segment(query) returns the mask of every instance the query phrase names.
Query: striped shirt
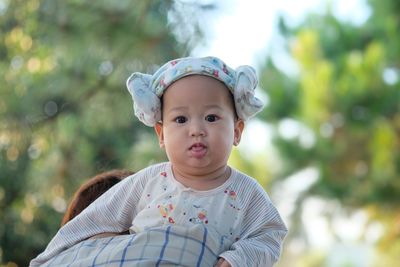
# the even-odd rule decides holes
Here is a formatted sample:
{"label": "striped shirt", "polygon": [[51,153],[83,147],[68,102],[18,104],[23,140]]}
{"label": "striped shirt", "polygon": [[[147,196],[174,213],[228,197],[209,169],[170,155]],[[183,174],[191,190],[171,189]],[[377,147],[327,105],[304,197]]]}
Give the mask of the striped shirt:
{"label": "striped shirt", "polygon": [[[133,236],[142,234],[157,229],[167,233],[166,229],[181,227],[188,229],[185,233],[184,238],[190,238],[199,234],[195,230],[200,226],[206,230],[209,239],[204,240],[206,247],[211,248],[212,254],[224,258],[233,266],[272,266],[279,259],[282,243],[287,230],[279,214],[265,191],[256,180],[232,168],[231,175],[227,181],[219,187],[206,191],[198,191],[184,186],[175,180],[172,173],[171,164],[167,162],[151,166],[123,180],[104,194],[74,219],[61,228],[49,244],[44,252],[30,262],[30,266],[39,266],[58,255],[63,251],[90,237],[103,232],[121,232],[129,228]],[[165,240],[154,240],[155,245],[161,248],[166,244]],[[155,267],[160,258],[155,256],[152,260]],[[173,239],[168,242],[167,247],[173,245],[177,240]],[[154,244],[145,243],[141,246],[150,246]],[[202,256],[203,250],[199,250],[198,255]],[[130,264],[128,266],[140,266]],[[141,245],[135,242],[136,246]],[[209,266],[204,264],[199,266]]]}

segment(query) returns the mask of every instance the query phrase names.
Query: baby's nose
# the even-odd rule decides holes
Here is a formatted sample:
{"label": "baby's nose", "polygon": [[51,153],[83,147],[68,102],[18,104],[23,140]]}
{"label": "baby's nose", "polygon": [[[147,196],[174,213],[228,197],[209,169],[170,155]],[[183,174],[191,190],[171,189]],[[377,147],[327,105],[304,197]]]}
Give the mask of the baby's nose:
{"label": "baby's nose", "polygon": [[206,134],[206,132],[203,124],[201,123],[192,123],[191,126],[190,130],[190,134],[192,137],[201,136],[205,136]]}

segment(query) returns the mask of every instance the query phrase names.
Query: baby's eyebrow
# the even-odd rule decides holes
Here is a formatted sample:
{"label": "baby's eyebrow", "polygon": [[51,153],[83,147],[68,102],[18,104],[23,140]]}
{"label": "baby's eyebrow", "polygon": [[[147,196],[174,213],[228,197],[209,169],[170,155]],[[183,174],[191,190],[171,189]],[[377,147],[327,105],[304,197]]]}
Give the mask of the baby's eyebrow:
{"label": "baby's eyebrow", "polygon": [[164,110],[163,113],[166,116],[176,116],[180,115],[187,114],[187,113],[189,109],[186,107],[172,107],[172,108]]}
{"label": "baby's eyebrow", "polygon": [[169,112],[173,112],[177,111],[175,112],[183,111],[188,109],[188,107],[180,106],[176,107],[174,107],[167,110]]}
{"label": "baby's eyebrow", "polygon": [[222,109],[220,105],[214,104],[210,104],[212,105],[205,105],[204,107],[209,108],[212,109],[210,108]]}
{"label": "baby's eyebrow", "polygon": [[[185,106],[177,106],[179,107],[174,107],[167,110],[165,111],[168,112],[181,112],[185,111],[189,109],[189,107]],[[208,104],[210,105],[205,105],[203,106],[207,109],[217,109],[222,110],[222,107],[220,105],[214,104]]]}

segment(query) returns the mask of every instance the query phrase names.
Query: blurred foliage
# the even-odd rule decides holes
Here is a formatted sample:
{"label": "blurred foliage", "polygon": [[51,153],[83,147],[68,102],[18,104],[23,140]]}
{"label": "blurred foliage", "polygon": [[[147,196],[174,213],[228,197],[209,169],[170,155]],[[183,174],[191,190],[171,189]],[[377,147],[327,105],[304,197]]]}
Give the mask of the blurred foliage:
{"label": "blurred foliage", "polygon": [[[400,262],[400,220],[399,216],[400,196],[400,36],[397,32],[400,28],[400,6],[398,0],[369,0],[372,13],[366,22],[360,25],[338,20],[328,7],[326,14],[309,14],[303,23],[293,28],[287,26],[284,19],[280,20],[281,35],[285,38],[286,51],[295,62],[298,73],[289,73],[277,67],[273,57],[267,59],[262,72],[261,84],[268,89],[269,105],[261,116],[266,121],[273,124],[277,129],[274,142],[278,148],[283,164],[279,177],[286,177],[308,167],[317,169],[320,177],[298,201],[303,201],[308,196],[318,196],[322,198],[338,200],[346,208],[365,209],[369,212],[371,220],[377,220],[385,225],[385,233],[379,245],[388,260],[375,266],[394,266]],[[291,129],[296,134],[287,135],[287,129]],[[301,209],[301,202],[297,207]]]}
{"label": "blurred foliage", "polygon": [[214,6],[170,0],[163,1],[129,0],[110,1],[52,0],[0,0],[0,126],[0,264],[27,266],[29,260],[41,252],[58,229],[66,204],[73,192],[86,179],[102,171],[118,168],[137,170],[155,161],[165,160],[164,154],[159,150],[155,135],[150,136],[152,130],[133,119],[132,103],[125,87],[126,78],[134,71],[153,72],[156,67],[173,58],[185,56],[202,36],[197,17]]}

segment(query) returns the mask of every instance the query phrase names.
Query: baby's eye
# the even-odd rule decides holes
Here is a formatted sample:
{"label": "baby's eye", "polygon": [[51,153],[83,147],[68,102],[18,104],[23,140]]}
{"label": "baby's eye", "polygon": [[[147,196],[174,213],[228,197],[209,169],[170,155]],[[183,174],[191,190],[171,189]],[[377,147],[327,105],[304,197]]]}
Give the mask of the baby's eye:
{"label": "baby's eye", "polygon": [[173,120],[177,123],[181,124],[186,122],[187,120],[187,118],[183,116],[179,116],[177,117]]}
{"label": "baby's eye", "polygon": [[216,122],[214,121],[218,120],[218,116],[213,114],[209,115],[207,115],[205,119],[207,120],[205,121],[212,122]]}

